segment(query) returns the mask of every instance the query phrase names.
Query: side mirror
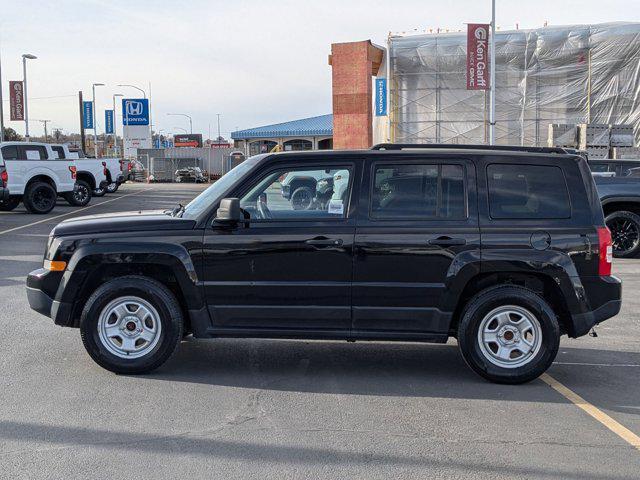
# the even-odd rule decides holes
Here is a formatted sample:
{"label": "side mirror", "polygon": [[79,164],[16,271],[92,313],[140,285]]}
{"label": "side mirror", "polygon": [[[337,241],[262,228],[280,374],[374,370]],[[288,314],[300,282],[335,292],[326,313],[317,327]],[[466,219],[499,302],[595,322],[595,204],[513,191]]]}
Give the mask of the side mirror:
{"label": "side mirror", "polygon": [[221,200],[219,208],[217,209],[216,216],[213,222],[224,224],[229,224],[236,223],[240,221],[242,217],[240,206],[240,200],[237,198],[226,198]]}

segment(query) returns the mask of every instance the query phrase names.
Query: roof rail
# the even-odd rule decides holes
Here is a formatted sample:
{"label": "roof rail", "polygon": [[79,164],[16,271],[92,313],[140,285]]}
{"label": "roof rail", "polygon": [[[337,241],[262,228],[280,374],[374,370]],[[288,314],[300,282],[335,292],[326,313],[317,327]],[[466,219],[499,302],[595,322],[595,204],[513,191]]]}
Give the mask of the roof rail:
{"label": "roof rail", "polygon": [[536,147],[520,146],[502,145],[462,144],[402,144],[382,143],[373,146],[370,150],[391,150],[420,149],[451,149],[474,150],[492,150],[535,153],[562,154],[573,153],[564,148],[558,147]]}

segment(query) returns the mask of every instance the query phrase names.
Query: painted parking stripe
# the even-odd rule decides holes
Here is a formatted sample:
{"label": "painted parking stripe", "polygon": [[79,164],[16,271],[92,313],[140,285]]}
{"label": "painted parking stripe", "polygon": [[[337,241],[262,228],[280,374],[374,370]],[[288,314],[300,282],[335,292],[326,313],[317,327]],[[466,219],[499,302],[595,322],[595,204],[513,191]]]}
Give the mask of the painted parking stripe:
{"label": "painted parking stripe", "polygon": [[143,190],[123,195],[119,197],[108,200],[102,202],[77,209],[71,211],[66,213],[51,217],[46,218],[42,220],[34,222],[29,224],[16,227],[2,231],[0,231],[0,235],[9,233],[20,230],[25,228],[43,223],[70,215],[95,207],[108,203],[113,202],[126,197],[139,194],[145,192],[152,190],[153,189]]}
{"label": "painted parking stripe", "polygon": [[608,415],[593,405],[549,375],[545,373],[539,378],[568,400],[588,414],[593,418],[613,432],[635,448],[640,451],[640,437],[625,427]]}

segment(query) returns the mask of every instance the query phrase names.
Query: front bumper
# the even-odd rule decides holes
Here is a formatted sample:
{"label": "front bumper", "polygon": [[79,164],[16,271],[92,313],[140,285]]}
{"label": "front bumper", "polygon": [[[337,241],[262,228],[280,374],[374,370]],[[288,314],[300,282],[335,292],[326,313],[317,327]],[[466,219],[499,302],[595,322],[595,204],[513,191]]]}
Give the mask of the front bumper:
{"label": "front bumper", "polygon": [[27,277],[26,288],[27,297],[30,307],[37,312],[50,318],[58,325],[68,326],[71,318],[73,304],[62,302],[55,299],[55,293],[62,277],[59,272],[52,272],[45,269],[41,268],[31,272]]}

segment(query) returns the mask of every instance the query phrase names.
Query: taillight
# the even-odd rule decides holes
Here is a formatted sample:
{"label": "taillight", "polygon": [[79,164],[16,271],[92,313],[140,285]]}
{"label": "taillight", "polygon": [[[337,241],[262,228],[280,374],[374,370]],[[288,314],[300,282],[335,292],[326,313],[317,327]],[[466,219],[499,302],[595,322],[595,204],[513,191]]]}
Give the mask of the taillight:
{"label": "taillight", "polygon": [[71,176],[75,181],[76,177],[76,174],[77,170],[76,166],[69,166],[69,171],[71,172]]}
{"label": "taillight", "polygon": [[611,231],[606,227],[600,227],[596,230],[598,231],[599,247],[599,276],[611,276],[612,268],[613,249]]}
{"label": "taillight", "polygon": [[0,180],[2,183],[2,185],[6,187],[6,186],[8,183],[8,173],[6,170],[2,170],[0,173]]}
{"label": "taillight", "polygon": [[106,162],[102,161],[104,162],[101,162],[103,166],[103,172],[106,177],[108,174],[107,165],[106,167]]}
{"label": "taillight", "polygon": [[131,162],[129,162],[128,165],[128,171],[131,172],[133,168],[133,166]]}

